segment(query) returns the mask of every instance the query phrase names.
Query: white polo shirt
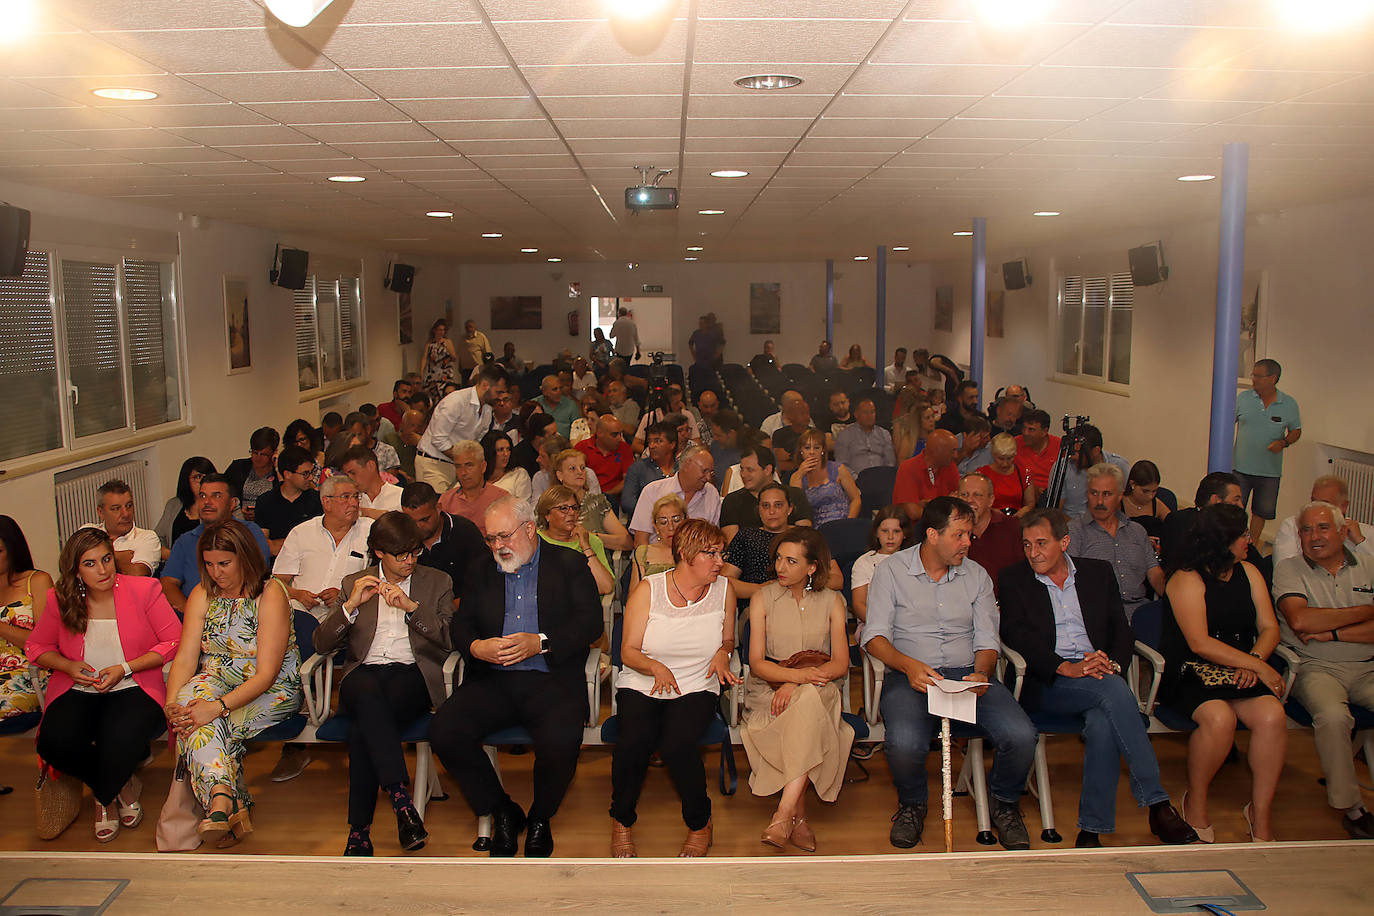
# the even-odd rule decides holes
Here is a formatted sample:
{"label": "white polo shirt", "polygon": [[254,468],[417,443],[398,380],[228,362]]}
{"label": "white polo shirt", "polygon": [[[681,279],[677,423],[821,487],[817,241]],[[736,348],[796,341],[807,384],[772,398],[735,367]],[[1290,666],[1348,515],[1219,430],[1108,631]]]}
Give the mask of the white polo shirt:
{"label": "white polo shirt", "polygon": [[[162,560],[160,540],[155,532],[134,526],[126,535],[113,540],[114,551],[133,551],[133,562],[147,566],[149,576],[157,570]],[[82,527],[104,529],[102,524],[89,524]]]}
{"label": "white polo shirt", "polygon": [[396,484],[384,483],[375,500],[359,490],[360,508],[365,509],[375,509],[387,511],[401,511],[402,488]]}
{"label": "white polo shirt", "polygon": [[293,587],[317,593],[330,588],[340,588],[344,577],[368,567],[367,538],[373,520],[361,517],[337,544],[323,525],[323,515],[305,521],[293,528],[287,537],[273,567],[273,574],[294,576]]}

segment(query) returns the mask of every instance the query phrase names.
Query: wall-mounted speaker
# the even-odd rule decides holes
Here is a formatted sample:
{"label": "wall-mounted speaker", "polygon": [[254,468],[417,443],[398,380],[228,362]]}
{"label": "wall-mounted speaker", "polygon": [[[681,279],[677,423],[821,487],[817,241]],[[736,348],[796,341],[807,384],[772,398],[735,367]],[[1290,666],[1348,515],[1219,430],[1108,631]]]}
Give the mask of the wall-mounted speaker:
{"label": "wall-mounted speaker", "polygon": [[287,289],[300,290],[304,288],[308,272],[308,252],[300,249],[278,248],[277,265],[269,274],[270,283]]}
{"label": "wall-mounted speaker", "polygon": [[1028,270],[1028,265],[1025,259],[1019,259],[1003,263],[1002,267],[1005,290],[1020,290],[1032,284],[1032,278]]}
{"label": "wall-mounted speaker", "polygon": [[28,210],[0,203],[0,277],[19,277],[23,272],[27,254],[30,235],[31,214]]}
{"label": "wall-mounted speaker", "polygon": [[1165,263],[1162,252],[1162,241],[1134,248],[1128,251],[1129,264],[1134,286],[1147,286],[1169,279],[1169,269]]}
{"label": "wall-mounted speaker", "polygon": [[396,293],[408,293],[412,290],[415,272],[414,266],[398,263],[390,266],[388,275],[384,280],[384,287]]}

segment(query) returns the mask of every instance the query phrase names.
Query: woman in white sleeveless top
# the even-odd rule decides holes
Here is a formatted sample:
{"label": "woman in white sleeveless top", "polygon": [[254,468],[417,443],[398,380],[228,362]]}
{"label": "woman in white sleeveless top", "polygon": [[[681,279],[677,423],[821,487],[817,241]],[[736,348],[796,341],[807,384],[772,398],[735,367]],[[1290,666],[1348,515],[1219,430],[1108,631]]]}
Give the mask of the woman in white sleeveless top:
{"label": "woman in white sleeveless top", "polygon": [[717,707],[720,685],[741,682],[729,671],[729,658],[734,646],[734,592],[729,580],[720,576],[724,538],[718,527],[694,518],[678,528],[673,541],[674,568],[646,577],[631,594],[625,607],[621,653],[623,665],[615,686],[620,729],[612,760],[612,856],[625,859],[637,855],[631,832],[651,753],[658,749],[681,801],[683,818],[689,831],[679,856],[705,856],[712,839],[711,806],[698,744]]}

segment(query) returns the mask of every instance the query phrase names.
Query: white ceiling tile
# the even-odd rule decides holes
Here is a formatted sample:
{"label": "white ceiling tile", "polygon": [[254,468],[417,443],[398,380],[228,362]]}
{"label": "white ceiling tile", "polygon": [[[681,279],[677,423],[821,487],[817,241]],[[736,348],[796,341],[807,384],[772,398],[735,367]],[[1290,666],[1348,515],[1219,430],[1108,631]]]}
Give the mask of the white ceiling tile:
{"label": "white ceiling tile", "polygon": [[833,97],[829,94],[796,94],[777,92],[760,93],[737,90],[733,93],[704,95],[693,90],[688,107],[689,118],[733,117],[794,117],[815,118]]}
{"label": "white ceiling tile", "polygon": [[73,102],[37,87],[44,86],[42,81],[25,82],[6,78],[0,78],[0,108],[23,107],[68,107],[87,104],[84,99],[79,102]]}
{"label": "white ceiling tile", "polygon": [[959,168],[980,167],[998,158],[1001,154],[986,154],[980,155],[964,153],[958,154],[924,153],[919,151],[905,153],[890,161],[887,167],[894,168]]}
{"label": "white ceiling tile", "polygon": [[1256,102],[1176,99],[1138,99],[1124,102],[1098,115],[1096,119],[1100,121],[1110,120],[1168,122],[1183,124],[1204,124],[1228,119],[1261,108],[1263,103]]}
{"label": "white ceiling tile", "polygon": [[[554,139],[526,139],[524,140],[453,140],[452,145],[466,155],[475,157],[483,155],[564,155],[567,151],[562,141]],[[435,131],[439,136],[443,137],[443,131]]]}
{"label": "white ceiling tile", "polygon": [[9,129],[125,129],[137,127],[136,123],[109,110],[90,107],[66,107],[62,108],[37,108],[7,109],[0,113],[0,124]]}
{"label": "white ceiling tile", "polygon": [[702,19],[698,21],[693,54],[696,61],[706,63],[747,63],[765,61],[784,66],[790,63],[859,63],[867,56],[887,26],[882,20],[738,19]]}
{"label": "white ceiling tile", "polygon": [[568,145],[584,166],[645,164],[660,164],[666,167],[676,167],[678,148],[677,140],[641,140],[630,143],[600,140],[571,140]]}
{"label": "white ceiling tile", "polygon": [[461,63],[465,66],[499,66],[507,63],[499,45],[485,25],[479,22],[463,23],[432,23],[340,26],[322,42],[321,35],[308,31],[302,36],[334,63],[346,69],[390,67],[401,61],[412,67],[445,67]]}
{"label": "white ceiling tile", "polygon": [[372,142],[397,142],[401,141],[432,142],[434,137],[419,124],[407,122],[298,125],[294,129],[307,136],[326,143],[337,144]]}
{"label": "white ceiling tile", "polygon": [[1107,18],[1110,22],[1120,24],[1197,26],[1251,28],[1271,26],[1274,21],[1261,4],[1251,0],[1134,0],[1121,8],[1111,11]]}
{"label": "white ceiling tile", "polygon": [[1213,66],[1259,43],[1266,37],[1259,30],[1118,25],[1103,25],[1095,27],[1043,62],[1052,66],[1098,67],[1150,67],[1199,68]]}
{"label": "white ceiling tile", "polygon": [[1109,156],[1126,155],[1142,150],[1146,144],[1142,141],[1091,140],[1078,140],[1053,138],[1032,143],[1010,154],[1012,160],[1019,159],[1025,156]]}
{"label": "white ceiling tile", "polygon": [[1166,84],[1177,75],[1171,70],[1155,67],[1128,68],[1124,67],[1056,67],[1040,66],[1031,69],[1000,87],[996,94],[1000,96],[1020,96],[1112,99],[1117,98],[1134,98]]}
{"label": "white ceiling tile", "polygon": [[983,95],[997,90],[1028,69],[1022,66],[928,65],[883,65],[869,64],[862,67],[845,89],[845,93],[971,95]]}
{"label": "white ceiling tile", "polygon": [[201,146],[147,149],[130,149],[125,151],[126,158],[145,163],[174,164],[209,162],[243,161],[233,154],[218,150]]}
{"label": "white ceiling tile", "polygon": [[297,143],[301,144],[318,145],[316,141],[288,127],[277,125],[251,125],[247,126],[173,127],[171,132],[208,146],[246,146],[270,144],[277,145]]}
{"label": "white ceiling tile", "polygon": [[634,86],[651,94],[665,94],[682,92],[684,68],[681,64],[628,64],[617,67],[603,67],[588,65],[546,66],[522,68],[522,72],[538,96],[560,95],[577,96],[602,95],[622,95],[627,86]]}
{"label": "white ceiling tile", "polygon": [[145,125],[166,128],[221,126],[271,125],[270,120],[255,112],[236,104],[224,103],[209,105],[148,105],[141,103],[128,103],[106,106],[102,106],[102,110],[113,112],[130,121]]}
{"label": "white ceiling tile", "polygon": [[1343,78],[1344,73],[1304,73],[1288,71],[1273,71],[1222,69],[1217,68],[1183,73],[1174,81],[1148,93],[1148,97],[1155,98],[1271,102],[1283,100],[1326,86]]}
{"label": "white ceiling tile", "polygon": [[[341,21],[348,26],[366,23],[407,23],[414,22],[437,23],[465,23],[479,22],[481,18],[473,0],[445,0],[441,4],[430,0],[386,0],[386,3],[367,3],[339,4],[346,10]],[[337,12],[331,7],[320,20],[327,24]]]}
{"label": "white ceiling tile", "polygon": [[198,0],[194,3],[150,3],[145,0],[102,0],[98,3],[91,3],[86,0],[44,0],[47,7],[55,14],[72,24],[88,31],[112,30],[220,28],[254,27],[262,24],[267,16],[263,9],[243,0]]}
{"label": "white ceiling tile", "polygon": [[681,122],[679,118],[665,119],[604,118],[600,119],[563,119],[558,122],[558,127],[566,137],[583,139],[602,138],[634,140],[640,138],[678,138],[681,133]]}
{"label": "white ceiling tile", "polygon": [[892,155],[910,146],[913,141],[907,138],[865,137],[828,137],[808,136],[797,145],[798,152],[823,152],[828,153],[854,151]]}
{"label": "white ceiling tile", "polygon": [[1311,92],[1301,97],[1304,102],[1374,102],[1374,74],[1367,73],[1359,76],[1352,76],[1348,74],[1341,74],[1339,80],[1331,84],[1326,88]]}
{"label": "white ceiling tile", "polygon": [[242,103],[263,102],[313,101],[318,99],[341,100],[376,98],[375,94],[339,69],[305,70],[229,73],[200,73],[188,75],[185,79],[227,99]]}
{"label": "white ceiling tile", "polygon": [[[813,95],[828,95],[837,92],[856,71],[857,61],[844,63],[799,63],[783,65],[757,61],[738,63],[694,63],[691,69],[691,87],[693,95],[739,95],[743,97],[784,97],[790,93],[797,92]],[[735,85],[734,81],[741,77],[780,70],[785,70],[787,74],[802,78],[804,82],[794,90],[746,90]]]}
{"label": "white ceiling tile", "polygon": [[735,138],[717,137],[688,137],[685,143],[685,149],[690,152],[699,153],[770,152],[786,152],[796,145],[796,139],[785,137],[739,137]]}
{"label": "white ceiling tile", "polygon": [[245,106],[267,117],[287,125],[334,124],[409,121],[409,116],[382,100],[352,100],[348,101],[336,101],[253,103]]}
{"label": "white ceiling tile", "polygon": [[539,107],[531,98],[505,98],[435,99],[416,99],[394,100],[392,104],[420,122],[443,121],[504,120],[539,119],[543,116]]}
{"label": "white ceiling tile", "polygon": [[1084,25],[1041,24],[1006,32],[985,29],[972,22],[905,21],[896,28],[873,56],[875,64],[1033,64],[1084,34],[1088,27]]}
{"label": "white ceiling tile", "polygon": [[882,165],[891,158],[890,154],[879,152],[863,152],[857,151],[837,152],[795,151],[786,159],[786,169],[790,171],[797,167],[829,167],[850,166],[859,168],[865,171]]}
{"label": "white ceiling tile", "polygon": [[689,118],[687,125],[687,137],[727,137],[744,136],[781,137],[798,138],[811,123],[812,119],[800,118]]}
{"label": "white ceiling tile", "polygon": [[[211,104],[224,102],[222,98],[188,81],[172,75],[143,75],[119,82],[119,88],[132,88],[148,90],[159,94],[154,104],[163,105],[196,104]],[[24,81],[29,85],[78,103],[106,107],[122,106],[122,103],[102,99],[93,95],[91,90],[111,87],[111,78],[98,76],[78,76],[72,77],[30,78]]]}
{"label": "white ceiling tile", "polygon": [[190,146],[195,144],[191,141],[154,128],[139,127],[135,128],[104,130],[56,130],[51,132],[54,137],[75,144],[97,149],[118,149]]}
{"label": "white ceiling tile", "polygon": [[919,138],[927,135],[947,121],[943,119],[891,118],[833,118],[826,115],[812,132],[811,136],[824,137],[850,137]]}
{"label": "white ceiling tile", "polygon": [[1081,98],[1046,98],[1018,97],[999,95],[986,97],[967,107],[959,116],[970,118],[1077,120],[1090,117],[1119,103],[1119,99]]}
{"label": "white ceiling tile", "polygon": [[[77,150],[77,145],[59,139],[49,134],[35,132],[26,130],[5,129],[0,131],[0,149],[13,150],[24,150],[31,153],[48,150]],[[5,117],[6,112],[0,111],[0,123],[8,123]]]}
{"label": "white ceiling tile", "polygon": [[979,96],[947,95],[909,95],[845,94],[838,97],[826,111],[826,117],[873,118],[947,118],[963,113],[979,100]]}
{"label": "white ceiling tile", "polygon": [[1231,119],[1230,123],[1247,124],[1279,124],[1301,126],[1309,125],[1363,127],[1374,125],[1374,103],[1321,103],[1285,102],[1242,114]]}
{"label": "white ceiling tile", "polygon": [[640,95],[573,97],[554,96],[541,97],[541,101],[550,116],[558,120],[576,118],[679,118],[681,113],[682,101],[680,94]]}
{"label": "white ceiling tile", "polygon": [[518,152],[502,153],[492,151],[473,153],[471,158],[478,166],[484,169],[519,168],[545,168],[576,167],[577,161],[571,156],[565,153],[531,154],[523,154]]}
{"label": "white ceiling tile", "polygon": [[1053,135],[1055,140],[1099,140],[1148,141],[1165,140],[1187,129],[1187,125],[1158,123],[1091,119],[1072,125]]}
{"label": "white ceiling tile", "polygon": [[389,157],[447,157],[458,158],[458,154],[447,144],[440,141],[431,139],[426,141],[386,141],[331,144],[334,149],[342,153],[362,159]]}
{"label": "white ceiling tile", "polygon": [[789,0],[784,4],[771,6],[751,0],[714,0],[698,10],[698,15],[703,21],[711,19],[774,19],[795,18],[800,19],[889,20],[900,13],[907,4],[902,0],[847,0],[843,3],[837,3],[832,0]]}
{"label": "white ceiling tile", "polygon": [[[44,151],[42,157],[43,165],[67,165],[123,163],[138,161],[141,157],[126,155],[117,155],[108,151],[68,147],[61,149],[49,149]],[[0,164],[7,166],[31,166],[36,164],[32,149],[10,147],[0,141]]]}
{"label": "white ceiling tile", "polygon": [[506,98],[524,98],[529,94],[516,73],[507,66],[453,66],[440,68],[401,68],[355,69],[348,72],[382,97],[393,99]]}
{"label": "white ceiling tile", "polygon": [[266,28],[160,30],[103,32],[97,34],[110,44],[159,68],[181,74],[329,68],[331,64],[302,42],[291,30],[274,24]]}
{"label": "white ceiling tile", "polygon": [[353,161],[351,157],[321,144],[295,145],[268,145],[260,145],[225,147],[228,151],[254,161],[270,163],[274,162],[314,160],[318,161],[327,160],[337,163],[347,163]]}
{"label": "white ceiling tile", "polygon": [[0,75],[22,77],[126,76],[162,74],[162,67],[125,52],[92,35],[79,34],[38,34],[16,44],[7,44],[6,53],[0,60]]}
{"label": "white ceiling tile", "polygon": [[608,22],[591,20],[582,22],[560,22],[555,25],[545,21],[506,22],[495,24],[495,30],[519,67],[577,64],[590,64],[604,66],[651,63],[682,63],[686,57],[687,25],[685,20],[672,21],[653,46],[644,49],[644,53],[630,53],[616,39]]}
{"label": "white ceiling tile", "polygon": [[447,140],[514,140],[523,139],[556,140],[556,133],[547,120],[522,119],[518,120],[472,120],[450,121],[425,121],[424,126],[435,135]]}
{"label": "white ceiling tile", "polygon": [[1328,71],[1367,69],[1370,59],[1373,34],[1367,23],[1364,28],[1346,28],[1332,35],[1305,35],[1299,40],[1287,30],[1276,32],[1265,41],[1240,54],[1226,65],[1244,69]]}
{"label": "white ceiling tile", "polygon": [[475,173],[478,166],[463,157],[454,156],[371,156],[365,158],[368,164],[391,174],[399,176],[409,173],[424,173],[434,177],[435,172],[452,173]]}

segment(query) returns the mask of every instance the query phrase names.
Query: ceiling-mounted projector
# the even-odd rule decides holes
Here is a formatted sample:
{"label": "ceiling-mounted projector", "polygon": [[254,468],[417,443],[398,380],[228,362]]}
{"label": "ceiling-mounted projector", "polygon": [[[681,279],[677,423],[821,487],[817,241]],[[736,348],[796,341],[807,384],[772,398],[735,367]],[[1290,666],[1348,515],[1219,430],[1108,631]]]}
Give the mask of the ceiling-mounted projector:
{"label": "ceiling-mounted projector", "polygon": [[[634,169],[640,173],[641,179],[639,186],[625,188],[625,208],[631,211],[674,209],[678,208],[678,189],[673,187],[659,187],[660,181],[671,173],[672,169],[656,170],[654,166],[644,167],[635,165]],[[651,180],[650,173],[657,172]]]}

